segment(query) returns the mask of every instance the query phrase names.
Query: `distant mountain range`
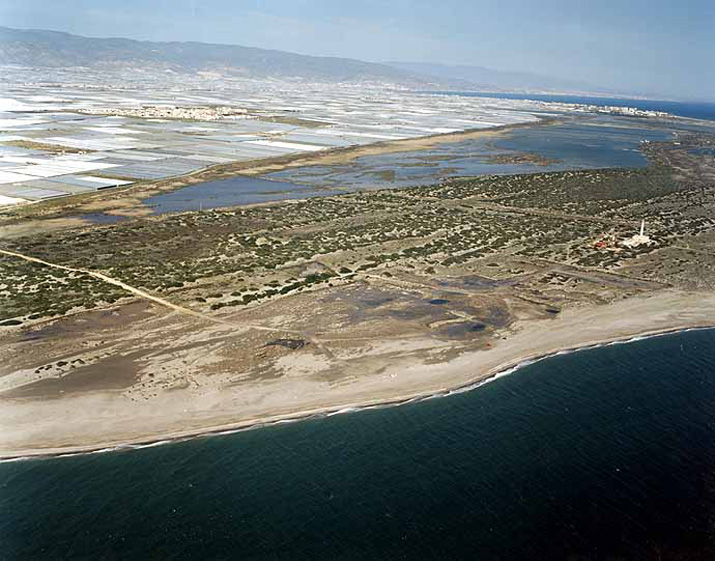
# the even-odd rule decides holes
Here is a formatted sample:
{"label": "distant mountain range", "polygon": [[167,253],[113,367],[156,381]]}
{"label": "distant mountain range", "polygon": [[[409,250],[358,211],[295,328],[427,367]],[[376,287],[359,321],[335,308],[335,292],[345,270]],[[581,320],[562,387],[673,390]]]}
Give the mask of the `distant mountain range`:
{"label": "distant mountain range", "polygon": [[145,72],[182,73],[194,74],[202,72],[234,77],[267,78],[297,78],[314,81],[337,82],[379,82],[421,89],[451,89],[505,91],[595,91],[587,85],[528,73],[503,72],[475,66],[454,66],[409,62],[375,63],[346,58],[310,56],[280,51],[233,45],[212,44],[193,42],[160,42],[142,41],[120,38],[90,38],[62,32],[42,30],[23,30],[0,27],[0,65],[14,65],[54,69],[85,68],[104,71],[140,69]]}
{"label": "distant mountain range", "polygon": [[567,92],[593,92],[598,91],[594,86],[581,82],[550,77],[533,73],[521,72],[509,72],[496,70],[479,66],[453,65],[413,62],[387,62],[389,66],[415,75],[429,76],[435,80],[484,89],[496,89],[506,91],[532,91],[537,90]]}
{"label": "distant mountain range", "polygon": [[61,32],[38,30],[22,30],[0,27],[0,64],[58,68],[83,67],[105,70],[139,68],[144,70],[169,71],[181,73],[214,72],[232,76],[243,76],[255,78],[289,77],[336,82],[377,81],[409,85],[428,85],[428,81],[415,77],[410,73],[385,65],[344,58],[308,56],[279,51],[240,46],[186,42],[159,42],[141,41],[119,38],[89,38]]}

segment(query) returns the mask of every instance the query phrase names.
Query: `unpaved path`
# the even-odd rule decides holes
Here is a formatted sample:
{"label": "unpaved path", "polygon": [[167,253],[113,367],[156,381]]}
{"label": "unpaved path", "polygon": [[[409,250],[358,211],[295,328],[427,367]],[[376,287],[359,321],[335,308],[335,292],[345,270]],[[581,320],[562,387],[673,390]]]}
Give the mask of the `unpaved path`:
{"label": "unpaved path", "polygon": [[254,325],[238,324],[219,318],[180,306],[169,301],[127,284],[119,280],[98,272],[79,268],[75,268],[49,262],[44,260],[19,253],[0,249],[0,254],[22,259],[31,262],[58,269],[69,272],[82,274],[90,276],[104,282],[117,286],[133,294],[138,297],[151,301],[185,315],[197,318],[209,322],[234,327],[239,327],[263,331],[283,333],[290,332],[290,330]]}

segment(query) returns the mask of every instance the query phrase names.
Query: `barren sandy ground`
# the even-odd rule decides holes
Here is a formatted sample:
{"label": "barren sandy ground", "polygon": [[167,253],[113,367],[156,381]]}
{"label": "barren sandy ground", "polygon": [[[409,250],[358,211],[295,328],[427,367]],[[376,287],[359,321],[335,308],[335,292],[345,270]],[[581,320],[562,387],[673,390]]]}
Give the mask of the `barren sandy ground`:
{"label": "barren sandy ground", "polygon": [[[642,203],[641,211],[661,217],[673,232],[673,214],[680,211],[677,245],[668,240],[610,272],[560,262],[559,251],[524,260],[517,245],[466,266],[428,272],[425,261],[393,268],[389,271],[330,277],[333,281],[247,305],[216,307],[206,299],[238,296],[231,278],[214,278],[203,286],[184,288],[158,296],[85,267],[58,266],[62,273],[76,273],[120,288],[132,298],[84,312],[85,299],[72,304],[64,318],[47,320],[42,315],[20,326],[4,325],[0,345],[0,458],[94,450],[130,443],[149,443],[381,403],[395,403],[464,388],[528,360],[581,346],[694,327],[715,327],[715,294],[712,289],[712,213],[704,190],[680,190],[676,201],[670,194]],[[208,178],[200,175],[142,186],[97,197],[47,205],[45,219],[33,221],[22,215],[0,227],[0,239],[33,232],[33,224],[45,223],[48,230],[76,227],[72,216],[89,209],[120,213],[141,207],[140,195]],[[509,222],[523,216],[558,218],[548,232],[559,230],[560,221],[580,222],[586,232],[597,231],[604,217],[544,210],[490,206],[488,212],[506,212]],[[309,273],[288,260],[290,266],[270,277],[258,276],[248,294]],[[401,242],[389,239],[378,247],[368,245],[350,257],[350,265],[359,273],[363,257],[399,251]],[[311,246],[309,255],[338,271],[353,248],[338,245],[332,254]],[[37,258],[7,250],[3,256],[53,267],[56,240]],[[213,252],[216,230],[208,227],[194,235],[217,261],[226,254]],[[700,165],[682,149],[678,153],[698,185]],[[165,254],[179,264],[185,249],[168,243]],[[583,250],[595,243],[589,238],[571,238],[556,236]],[[352,158],[362,153],[356,150],[321,155],[317,158]],[[285,232],[286,236],[313,232],[319,222],[308,222],[308,226]],[[405,142],[363,148],[367,150],[405,149]],[[291,158],[262,165],[305,165],[305,160]],[[445,139],[415,139],[414,149]],[[373,216],[348,222],[350,226],[373,224]],[[532,223],[520,222],[528,232],[543,233]],[[18,286],[25,287],[25,272],[17,274]],[[232,175],[237,169],[229,166],[217,174]],[[439,208],[453,211],[459,200]],[[500,237],[503,229],[494,229],[490,239]],[[97,237],[92,248],[107,247]],[[445,229],[444,221],[434,220],[435,228]],[[477,283],[461,282],[474,273]],[[609,213],[603,227],[615,224]],[[492,130],[472,134],[499,134]]]}
{"label": "barren sandy ground", "polygon": [[[715,325],[715,294],[668,290],[594,307],[569,308],[553,319],[523,319],[494,334],[487,344],[455,356],[449,353],[450,344],[419,333],[389,339],[354,342],[328,356],[313,344],[295,351],[261,346],[256,336],[221,324],[192,330],[178,314],[145,309],[148,304],[136,303],[124,307],[119,323],[133,325],[121,332],[138,354],[111,354],[123,341],[102,346],[99,341],[83,340],[85,360],[92,361],[92,353],[104,355],[103,376],[95,374],[89,383],[74,375],[78,388],[69,385],[41,396],[35,390],[22,394],[35,370],[11,367],[31,360],[22,354],[38,341],[16,342],[0,349],[0,458],[94,450],[129,443],[141,443],[221,431],[261,423],[386,402],[398,402],[469,385],[522,362],[567,349],[672,330]],[[139,360],[142,372],[183,372],[184,386],[152,389],[149,396],[142,394],[137,379],[125,379]],[[246,346],[270,367],[262,376],[246,375],[226,364],[225,346]],[[155,346],[172,339],[174,346],[165,354],[139,356],[153,337]],[[81,321],[89,322],[93,330],[101,333],[102,323],[118,320],[99,315],[90,320],[80,319],[68,330],[81,329]],[[216,377],[212,384],[191,383],[193,371]],[[78,337],[69,337],[68,349],[78,349]],[[243,362],[247,374],[253,365]],[[124,372],[124,378],[116,378],[116,371]]]}

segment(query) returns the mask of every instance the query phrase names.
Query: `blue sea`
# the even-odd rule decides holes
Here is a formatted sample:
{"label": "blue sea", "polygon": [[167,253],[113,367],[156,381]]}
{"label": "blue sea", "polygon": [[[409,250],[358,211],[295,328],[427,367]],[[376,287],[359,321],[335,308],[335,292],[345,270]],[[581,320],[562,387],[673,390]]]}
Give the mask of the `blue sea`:
{"label": "blue sea", "polygon": [[537,362],[474,390],[396,407],[367,410],[130,451],[0,464],[0,559],[168,559],[466,559],[489,560],[715,559],[715,330],[698,330],[564,354]]}
{"label": "blue sea", "polygon": [[[613,167],[642,168],[649,163],[640,150],[642,141],[660,141],[673,139],[674,131],[693,130],[715,133],[715,123],[652,120],[601,115],[591,115],[578,120],[567,119],[557,125],[519,128],[508,131],[496,139],[478,138],[460,142],[447,142],[422,150],[364,156],[343,164],[303,166],[266,174],[262,178],[242,176],[192,185],[142,200],[156,214],[192,211],[284,200],[329,196],[358,189],[395,188],[435,183],[451,177],[502,174],[534,173],[578,169],[596,169]],[[442,94],[463,96],[539,100],[601,105],[631,106],[668,112],[675,115],[715,121],[715,104],[611,98],[526,94],[498,94],[467,92],[422,92],[429,95]],[[539,163],[495,163],[494,157],[512,155],[518,152],[534,153],[548,161]],[[95,213],[81,217],[96,223],[117,222],[117,218]]]}
{"label": "blue sea", "polygon": [[711,102],[683,101],[667,101],[644,99],[567,95],[504,93],[470,92],[421,92],[432,95],[438,93],[444,95],[454,95],[470,97],[479,97],[524,100],[537,100],[542,101],[604,106],[619,106],[634,107],[642,110],[661,111],[677,116],[689,118],[715,121],[715,103]]}

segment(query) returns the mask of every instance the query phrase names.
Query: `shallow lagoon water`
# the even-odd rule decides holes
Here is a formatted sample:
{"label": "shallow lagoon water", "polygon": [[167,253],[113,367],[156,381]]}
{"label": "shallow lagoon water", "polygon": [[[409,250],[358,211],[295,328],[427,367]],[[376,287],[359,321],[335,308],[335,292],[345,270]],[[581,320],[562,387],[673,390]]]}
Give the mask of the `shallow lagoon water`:
{"label": "shallow lagoon water", "polygon": [[566,354],[537,362],[471,391],[390,408],[373,409],[131,451],[0,464],[0,537],[3,559],[510,559],[710,559],[715,558],[715,330],[700,330]]}
{"label": "shallow lagoon water", "polygon": [[201,183],[187,186],[174,191],[157,195],[143,200],[143,204],[150,206],[155,214],[182,212],[227,207],[292,199],[300,199],[340,194],[340,191],[328,190],[317,191],[307,186],[288,182],[272,181],[264,179],[244,176],[236,176],[229,179]]}
{"label": "shallow lagoon water", "polygon": [[616,119],[594,119],[583,123],[578,122],[534,128],[517,129],[499,139],[494,143],[497,148],[518,151],[534,153],[549,159],[561,160],[561,164],[553,164],[547,167],[555,171],[563,169],[584,169],[613,167],[640,168],[647,166],[647,160],[639,149],[640,143],[645,140],[652,141],[673,139],[672,134],[667,131],[645,128],[630,121],[630,126],[624,126]]}
{"label": "shallow lagoon water", "polygon": [[[242,176],[192,185],[142,200],[156,214],[226,207],[283,200],[335,195],[347,191],[370,188],[393,188],[434,183],[449,177],[494,174],[530,173],[576,169],[593,169],[613,167],[636,168],[647,166],[647,160],[639,150],[640,142],[672,139],[672,132],[649,127],[642,119],[634,119],[600,116],[568,120],[562,124],[518,128],[504,133],[498,137],[479,138],[460,142],[447,142],[425,150],[362,157],[342,165],[322,166],[305,166],[267,174],[262,178]],[[516,155],[520,153],[533,154],[548,161],[546,165],[535,163],[493,163],[495,157]]]}
{"label": "shallow lagoon water", "polygon": [[[472,176],[488,174],[507,174],[617,167],[638,168],[647,166],[647,160],[639,150],[640,142],[672,139],[672,132],[648,127],[643,120],[607,117],[593,117],[567,121],[561,124],[532,126],[514,129],[496,137],[479,138],[460,142],[447,142],[425,150],[362,157],[343,165],[323,166],[307,166],[266,174],[266,178],[283,180],[323,187],[338,187],[348,189],[401,187],[433,183],[453,176]],[[531,163],[493,163],[493,157],[514,155],[519,153],[530,153],[551,161],[546,165]]]}
{"label": "shallow lagoon water", "polygon": [[86,221],[96,224],[115,224],[129,219],[129,217],[118,215],[114,215],[98,212],[93,213],[86,213],[76,216],[70,216],[67,218],[79,218]]}

